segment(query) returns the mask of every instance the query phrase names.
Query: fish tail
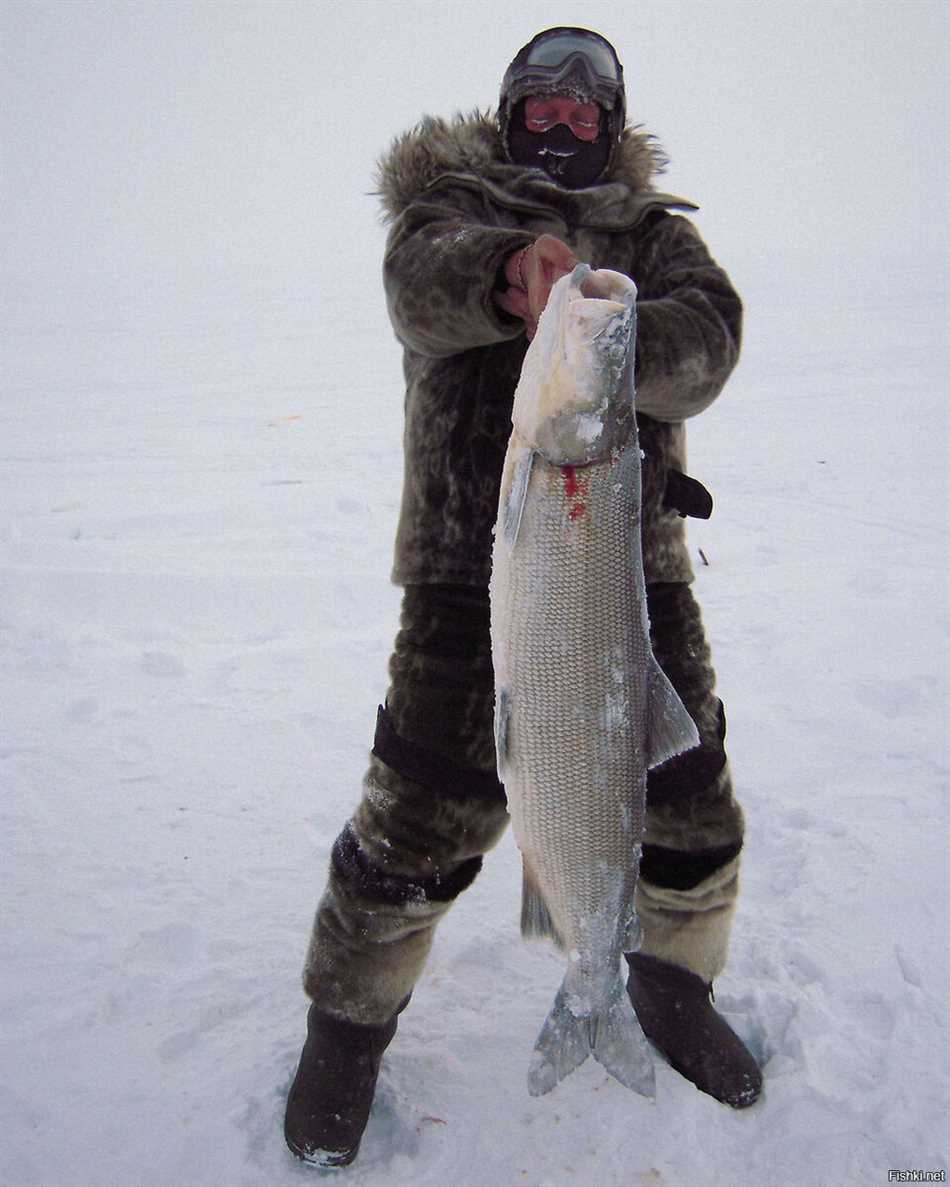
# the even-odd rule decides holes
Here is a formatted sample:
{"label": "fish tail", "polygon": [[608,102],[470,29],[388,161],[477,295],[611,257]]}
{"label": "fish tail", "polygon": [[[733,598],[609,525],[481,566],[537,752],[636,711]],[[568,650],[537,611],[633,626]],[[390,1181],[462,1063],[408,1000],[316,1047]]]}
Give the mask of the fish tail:
{"label": "fish tail", "polygon": [[528,1077],[529,1092],[536,1097],[550,1091],[564,1078],[587,1059],[591,1052],[590,1034],[588,1026],[589,1018],[577,1015],[571,1008],[571,995],[562,984],[536,1042]]}
{"label": "fish tail", "polygon": [[592,1020],[591,1042],[594,1058],[621,1084],[642,1095],[652,1098],[655,1094],[655,1072],[649,1047],[629,998],[621,983],[620,993],[615,995],[606,1009]]}
{"label": "fish tail", "polygon": [[575,996],[562,984],[536,1043],[528,1078],[529,1092],[535,1096],[546,1094],[592,1054],[608,1073],[625,1086],[647,1097],[655,1096],[654,1068],[648,1045],[618,974],[617,980],[603,1009],[594,1014],[578,1012]]}

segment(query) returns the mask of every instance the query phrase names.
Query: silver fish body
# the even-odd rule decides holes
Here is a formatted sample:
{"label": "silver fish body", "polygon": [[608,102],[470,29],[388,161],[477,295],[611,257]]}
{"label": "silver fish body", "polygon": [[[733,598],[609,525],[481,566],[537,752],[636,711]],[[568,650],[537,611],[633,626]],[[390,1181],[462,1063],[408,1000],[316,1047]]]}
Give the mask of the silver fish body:
{"label": "silver fish body", "polygon": [[650,1096],[653,1089],[653,1064],[621,978],[621,955],[638,947],[638,927],[633,905],[644,825],[647,769],[698,743],[696,727],[651,653],[640,540],[641,460],[634,410],[635,285],[625,276],[580,265],[555,285],[527,355],[516,394],[496,524],[491,585],[491,629],[496,688],[496,740],[499,774],[506,788],[512,825],[524,862],[523,932],[551,937],[569,956],[566,976],[538,1040],[528,1083],[533,1094],[546,1092],[592,1053],[620,1082]]}

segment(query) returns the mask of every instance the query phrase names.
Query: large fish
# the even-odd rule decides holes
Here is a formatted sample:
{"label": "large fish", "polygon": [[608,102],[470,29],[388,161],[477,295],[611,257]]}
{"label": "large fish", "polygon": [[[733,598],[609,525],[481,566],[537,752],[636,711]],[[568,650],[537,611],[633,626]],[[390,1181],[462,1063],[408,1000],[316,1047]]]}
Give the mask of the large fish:
{"label": "large fish", "polygon": [[695,725],[651,652],[640,539],[641,459],[634,408],[635,286],[627,276],[581,264],[555,284],[526,357],[514,401],[513,426],[502,479],[491,576],[491,629],[496,688],[496,741],[498,765],[524,867],[523,934],[549,936],[568,954],[568,970],[536,1045],[528,1081],[532,1095],[545,1093],[591,1054],[620,1082],[647,1095],[653,1095],[653,1063],[621,977],[621,955],[638,947],[639,928],[633,906],[644,826],[647,769],[699,743]]}

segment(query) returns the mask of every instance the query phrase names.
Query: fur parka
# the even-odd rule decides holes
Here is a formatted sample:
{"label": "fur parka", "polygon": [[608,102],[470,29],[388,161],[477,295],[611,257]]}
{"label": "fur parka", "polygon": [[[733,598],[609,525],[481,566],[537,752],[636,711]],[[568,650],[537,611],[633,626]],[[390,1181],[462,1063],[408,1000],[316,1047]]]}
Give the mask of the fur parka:
{"label": "fur parka", "polygon": [[546,231],[567,242],[580,260],[628,274],[638,285],[636,383],[641,443],[646,456],[643,521],[644,564],[647,582],[692,580],[682,519],[662,501],[669,470],[685,470],[685,421],[714,401],[737,361],[740,343],[742,305],[725,272],[714,262],[692,223],[672,210],[695,209],[694,204],[654,189],[654,178],[665,163],[651,136],[628,127],[606,178],[585,190],[562,189],[541,170],[510,164],[505,157],[496,119],[476,113],[446,121],[429,117],[395,142],[378,167],[378,188],[389,230],[384,262],[384,284],[390,320],[405,352],[405,472],[392,579],[399,584],[447,583],[486,586],[490,575],[492,534],[515,389],[527,345],[522,322],[507,315],[492,301],[507,257]]}

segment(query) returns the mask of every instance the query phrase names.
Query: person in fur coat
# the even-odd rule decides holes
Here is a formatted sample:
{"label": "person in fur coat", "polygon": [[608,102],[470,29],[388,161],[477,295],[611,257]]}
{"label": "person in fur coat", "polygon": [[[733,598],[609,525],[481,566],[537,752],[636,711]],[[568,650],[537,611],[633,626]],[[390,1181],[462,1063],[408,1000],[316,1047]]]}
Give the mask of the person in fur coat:
{"label": "person in fur coat", "polygon": [[404,588],[401,618],[361,800],[333,846],[326,888],[317,910],[303,977],[310,1003],[307,1038],[285,1112],[285,1138],[296,1156],[321,1166],[343,1166],[355,1158],[373,1098],[381,1058],[422,969],[439,919],[474,878],[507,824],[506,799],[495,769],[488,591],[493,528],[514,392],[527,346],[553,283],[579,260],[625,273],[637,283],[636,411],[644,461],[643,548],[653,651],[698,725],[702,745],[649,772],[646,834],[635,903],[644,933],[640,950],[630,956],[628,989],[644,1031],[674,1067],[706,1093],[738,1109],[756,1101],[762,1081],[754,1059],[710,1003],[712,982],[724,967],[737,891],[743,824],[725,752],[725,717],[695,596],[682,516],[710,513],[709,495],[685,473],[685,421],[703,411],[720,393],[740,354],[741,300],[686,216],[693,204],[655,188],[664,160],[652,137],[627,123],[622,68],[611,44],[588,30],[558,27],[541,33],[518,53],[504,77],[498,114],[426,119],[395,142],[379,166],[379,190],[389,227],[383,274],[389,315],[405,354],[405,472],[392,578]]}

